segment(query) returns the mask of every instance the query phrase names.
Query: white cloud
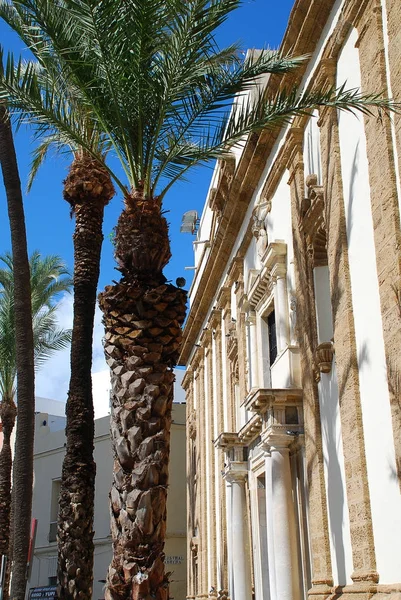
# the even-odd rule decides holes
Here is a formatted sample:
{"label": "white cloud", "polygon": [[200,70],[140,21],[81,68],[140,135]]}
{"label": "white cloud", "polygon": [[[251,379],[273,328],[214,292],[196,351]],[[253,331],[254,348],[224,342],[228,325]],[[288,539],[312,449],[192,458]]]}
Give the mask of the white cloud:
{"label": "white cloud", "polygon": [[[41,368],[36,374],[35,391],[35,395],[66,402],[70,376],[70,346],[62,350],[55,353]],[[92,372],[104,371],[108,368],[105,362],[103,350],[102,339],[104,333],[104,329],[101,322],[102,314],[98,306],[96,306],[93,343],[93,363]],[[73,295],[66,294],[61,301],[58,311],[58,323],[59,327],[68,328],[72,328],[73,314]]]}

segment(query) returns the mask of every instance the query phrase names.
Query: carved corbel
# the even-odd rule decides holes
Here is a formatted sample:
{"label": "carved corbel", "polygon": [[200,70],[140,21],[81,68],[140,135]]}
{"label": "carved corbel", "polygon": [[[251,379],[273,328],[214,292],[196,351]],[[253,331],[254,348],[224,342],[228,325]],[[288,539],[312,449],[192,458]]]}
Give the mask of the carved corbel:
{"label": "carved corbel", "polygon": [[316,382],[320,380],[320,373],[329,373],[332,368],[332,364],[334,353],[334,347],[332,341],[328,342],[324,342],[318,345],[314,353],[314,363],[315,361],[314,370]]}
{"label": "carved corbel", "polygon": [[307,196],[302,200],[300,210],[300,227],[305,236],[308,255],[314,267],[327,265],[328,260],[327,255],[327,239],[324,212],[325,205],[324,198],[324,188],[318,184],[317,174],[311,174],[306,178]]}

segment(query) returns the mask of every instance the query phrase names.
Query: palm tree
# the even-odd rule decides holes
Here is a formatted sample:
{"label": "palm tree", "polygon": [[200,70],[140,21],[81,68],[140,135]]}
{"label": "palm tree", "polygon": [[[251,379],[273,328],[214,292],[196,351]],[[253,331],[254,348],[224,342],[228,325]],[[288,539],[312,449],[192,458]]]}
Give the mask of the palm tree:
{"label": "palm tree", "polygon": [[[15,401],[16,390],[15,385],[17,372],[16,365],[16,346],[15,341],[16,331],[14,297],[15,272],[12,255],[8,253],[0,257],[4,266],[0,271],[0,415],[3,427],[3,446],[0,453],[0,555],[7,555],[9,559],[11,496],[11,478],[12,460],[10,440],[17,412]],[[29,259],[35,367],[39,368],[54,352],[65,347],[71,340],[70,330],[57,328],[57,314],[58,304],[53,301],[58,294],[70,290],[72,284],[68,271],[58,256],[47,256],[43,258],[38,252],[34,252]],[[6,595],[9,590],[6,585]]]}
{"label": "palm tree", "polygon": [[[94,435],[94,418],[91,377],[93,332],[96,298],[100,267],[100,256],[103,239],[102,229],[104,208],[115,193],[108,170],[102,164],[109,145],[83,104],[76,104],[77,91],[73,75],[61,52],[51,52],[46,33],[41,37],[40,22],[35,22],[30,11],[31,2],[14,7],[7,2],[0,2],[0,13],[18,33],[39,60],[31,72],[29,64],[25,74],[38,82],[38,87],[30,87],[30,93],[46,89],[51,90],[51,109],[47,113],[46,122],[39,126],[37,132],[41,140],[34,153],[28,189],[32,186],[33,180],[48,151],[52,146],[59,150],[71,151],[74,159],[64,185],[63,195],[75,217],[74,250],[74,299],[71,353],[71,372],[66,411],[67,418],[66,429],[67,444],[63,466],[59,503],[58,554],[59,596],[91,599],[93,575],[93,525],[96,464],[93,457]],[[78,41],[69,37],[67,42],[72,49]],[[43,17],[46,21],[46,3],[42,3]],[[57,126],[56,122],[62,120],[65,128]],[[21,62],[16,70],[25,70]],[[41,102],[40,92],[34,103]]]}
{"label": "palm tree", "polygon": [[[23,600],[25,592],[26,559],[28,552],[32,497],[33,471],[33,429],[32,425],[34,417],[34,347],[33,336],[29,269],[24,212],[18,168],[10,121],[4,103],[0,103],[0,161],[6,193],[11,236],[13,262],[19,267],[14,283],[15,332],[18,409],[19,413],[15,453],[15,475],[14,479],[15,493],[19,500],[15,507],[15,521],[18,525],[14,531],[14,547],[16,556],[13,585],[17,592],[14,597]],[[2,411],[6,420],[6,434],[8,435],[13,418],[13,411]],[[6,454],[9,449],[6,444]]]}
{"label": "palm tree", "polygon": [[[166,193],[196,165],[225,156],[252,131],[280,126],[299,114],[309,114],[319,105],[370,113],[373,107],[390,111],[392,103],[375,95],[364,95],[343,88],[312,91],[289,90],[272,95],[260,87],[260,76],[267,73],[280,75],[295,70],[305,59],[285,56],[273,51],[257,52],[244,62],[236,44],[220,51],[213,36],[218,27],[241,2],[235,0],[60,0],[56,4],[38,0],[18,0],[13,11],[0,3],[0,14],[23,36],[32,31],[31,49],[44,70],[48,56],[58,55],[74,89],[74,104],[83,108],[108,141],[118,161],[105,164],[103,156],[82,139],[82,146],[94,159],[105,165],[124,197],[124,208],[116,228],[116,259],[123,278],[100,295],[100,305],[104,313],[106,358],[112,372],[113,389],[111,427],[115,463],[111,499],[111,520],[114,554],[107,578],[106,599],[168,599],[168,580],[163,567],[173,375],[181,340],[181,327],[185,314],[185,292],[166,282],[162,272],[170,257],[168,230],[162,206]],[[0,98],[6,98],[16,111],[41,131],[54,130],[80,144],[81,132],[74,127],[63,96],[58,96],[58,79],[38,68],[38,63],[15,63],[9,58],[7,71],[0,83]],[[81,584],[73,568],[62,581],[71,586],[63,597],[76,597]],[[233,98],[239,98],[231,112]]]}

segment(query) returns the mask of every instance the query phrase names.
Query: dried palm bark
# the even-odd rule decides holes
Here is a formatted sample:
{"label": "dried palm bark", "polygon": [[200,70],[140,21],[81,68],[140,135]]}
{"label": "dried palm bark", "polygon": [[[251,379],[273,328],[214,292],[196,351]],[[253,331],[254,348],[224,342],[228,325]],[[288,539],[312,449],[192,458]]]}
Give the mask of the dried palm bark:
{"label": "dried palm bark", "polygon": [[[12,451],[10,441],[15,422],[17,410],[13,399],[3,397],[0,406],[0,417],[2,425],[3,439],[3,444],[0,453],[0,557],[5,554],[10,563],[10,537],[11,523],[10,519],[11,505],[11,493]],[[9,594],[8,584],[3,591],[3,600],[8,600]]]}
{"label": "dried palm bark", "polygon": [[139,190],[128,198],[116,230],[116,257],[124,277],[120,282],[108,287],[100,296],[99,303],[104,315],[106,360],[111,370],[112,392],[111,436],[114,455],[114,472],[111,493],[111,525],[114,555],[108,574],[105,596],[106,600],[140,600],[168,600],[168,576],[164,570],[164,546],[166,527],[166,508],[171,418],[174,375],[172,369],[177,362],[182,335],[181,328],[186,313],[186,292],[166,282],[161,270],[170,258],[167,224],[161,214],[157,200],[144,201]]}
{"label": "dried palm bark", "polygon": [[58,523],[58,574],[59,586],[58,595],[60,599],[69,599],[91,600],[93,576],[93,521],[95,474],[96,469],[93,457],[94,433],[94,418],[91,375],[93,329],[101,249],[103,239],[102,228],[104,208],[114,194],[114,189],[107,171],[89,156],[79,156],[74,161],[64,185],[64,197],[70,204],[76,220],[74,237],[74,313],[71,352],[71,374],[66,411],[67,418],[66,431],[66,453],[63,464]]}

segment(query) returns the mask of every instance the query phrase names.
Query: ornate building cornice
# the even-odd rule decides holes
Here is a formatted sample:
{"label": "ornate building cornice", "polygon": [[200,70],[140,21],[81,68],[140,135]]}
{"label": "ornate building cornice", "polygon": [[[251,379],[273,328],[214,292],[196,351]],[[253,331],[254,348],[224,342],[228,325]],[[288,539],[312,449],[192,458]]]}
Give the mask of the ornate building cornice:
{"label": "ornate building cornice", "polygon": [[271,242],[268,246],[262,258],[262,268],[251,284],[247,296],[247,300],[250,306],[255,310],[261,300],[265,300],[272,292],[272,288],[275,278],[279,276],[284,277],[286,273],[286,263],[287,245],[283,242]]}

